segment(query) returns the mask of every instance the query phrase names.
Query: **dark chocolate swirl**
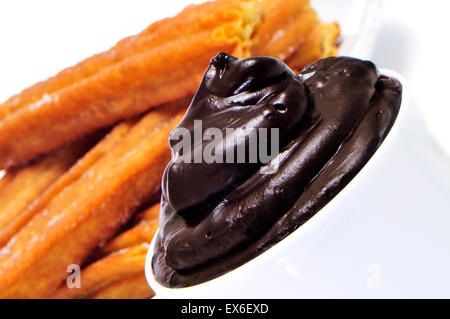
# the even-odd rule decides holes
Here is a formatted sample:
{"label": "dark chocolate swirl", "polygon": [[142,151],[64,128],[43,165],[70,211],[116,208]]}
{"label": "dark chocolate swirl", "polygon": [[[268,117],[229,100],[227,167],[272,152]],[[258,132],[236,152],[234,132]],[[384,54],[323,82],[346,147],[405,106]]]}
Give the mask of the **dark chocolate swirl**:
{"label": "dark chocolate swirl", "polygon": [[[201,153],[205,142],[192,145],[187,154],[181,154],[172,141],[173,158],[163,175],[163,193],[161,201],[160,227],[152,263],[154,273],[158,281],[167,287],[182,287],[200,283],[220,275],[248,261],[288,235],[316,213],[342,189],[367,162],[382,142],[393,124],[398,113],[401,99],[401,86],[398,81],[379,75],[374,63],[346,57],[330,58],[313,63],[296,75],[283,63],[273,58],[261,57],[240,60],[221,52],[213,59],[195,96],[184,118],[178,127],[186,129],[193,134],[194,120],[202,120],[202,133],[209,128],[253,128],[279,128],[280,151],[271,162],[219,163],[196,162],[195,157]],[[220,145],[223,152],[241,145],[248,150],[249,140],[241,136]],[[182,155],[192,158],[191,163],[179,163],[173,159]],[[262,173],[269,166],[277,164],[278,169],[272,174]]]}

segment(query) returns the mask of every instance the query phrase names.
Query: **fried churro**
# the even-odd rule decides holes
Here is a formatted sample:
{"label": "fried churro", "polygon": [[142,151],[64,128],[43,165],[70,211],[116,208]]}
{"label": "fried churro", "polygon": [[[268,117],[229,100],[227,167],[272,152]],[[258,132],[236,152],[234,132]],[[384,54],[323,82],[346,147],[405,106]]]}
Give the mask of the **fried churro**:
{"label": "fried churro", "polygon": [[149,286],[146,280],[145,274],[143,271],[142,273],[129,278],[124,279],[118,282],[104,288],[89,298],[91,299],[146,299],[155,296],[152,290]]}
{"label": "fried churro", "polygon": [[96,142],[98,136],[91,136],[77,141],[50,153],[37,161],[24,167],[14,168],[7,172],[5,176],[0,180],[0,248],[31,218],[38,205],[38,198],[62,175]]}
{"label": "fried churro", "polygon": [[[66,268],[69,264],[81,264],[91,251],[116,233],[120,227],[126,223],[136,208],[154,192],[159,190],[162,173],[170,158],[170,153],[167,141],[168,134],[180,120],[190,97],[186,97],[149,113],[135,124],[128,124],[120,125],[106,137],[107,150],[104,154],[95,147],[89,152],[70,170],[57,181],[53,189],[49,189],[48,196],[42,203],[32,219],[14,235],[0,251],[0,298],[38,298],[48,296],[54,292],[67,275]],[[111,136],[119,135],[120,139],[111,141]],[[125,135],[117,134],[118,129]]]}
{"label": "fried churro", "polygon": [[140,221],[130,228],[117,235],[112,239],[96,253],[94,261],[82,270],[81,277],[83,281],[81,285],[84,289],[69,289],[64,283],[60,288],[52,297],[55,298],[82,298],[105,299],[127,298],[136,299],[149,298],[153,296],[153,292],[148,285],[144,275],[145,259],[144,254],[141,254],[142,248],[150,243],[158,227],[158,219],[160,204],[158,203],[153,205],[149,208],[137,214],[136,219]]}
{"label": "fried churro", "polygon": [[308,35],[305,42],[287,59],[284,61],[295,71],[299,71],[312,62],[320,59],[337,55],[338,48],[336,44],[340,32],[338,23],[321,23],[323,24],[316,25]]}
{"label": "fried churro", "polygon": [[[93,56],[74,66],[66,69],[45,81],[40,82],[12,97],[0,105],[0,168],[7,168],[23,163],[100,127],[105,127],[125,118],[141,113],[157,105],[175,100],[193,92],[198,84],[210,58],[222,50],[237,57],[256,56],[272,56],[282,59],[298,70],[313,60],[336,54],[335,40],[340,31],[336,24],[322,24],[307,0],[266,0],[261,3],[255,0],[218,0],[199,5],[189,6],[175,17],[165,19],[151,25],[140,34],[126,38],[107,51]],[[262,17],[265,21],[260,25]]]}
{"label": "fried churro", "polygon": [[152,239],[158,227],[158,219],[160,204],[158,203],[149,208],[143,212],[139,214],[140,222],[129,229],[121,233],[115,237],[99,250],[99,255],[106,255],[110,253],[115,251],[133,246],[143,242],[151,242]]}
{"label": "fried churro", "polygon": [[155,106],[175,100],[194,92],[211,57],[220,51],[230,52],[238,56],[245,56],[249,54],[250,40],[254,28],[259,23],[258,0],[220,0],[195,6],[190,6],[177,16],[163,20],[152,25],[139,35],[125,39],[108,51],[96,55],[79,64],[65,70],[46,81],[37,84],[12,97],[0,106],[0,168],[10,167],[27,161],[39,154],[47,152],[61,145],[98,128],[110,125],[122,119],[138,114]]}
{"label": "fried churro", "polygon": [[[24,90],[0,105],[0,170],[5,168],[9,170],[0,182],[0,298],[147,298],[153,295],[145,280],[144,271],[146,246],[151,240],[158,226],[159,204],[132,216],[154,194],[159,192],[162,173],[170,158],[167,136],[180,120],[212,57],[222,50],[240,58],[257,55],[272,56],[284,60],[293,70],[299,70],[311,62],[337,53],[336,40],[339,34],[338,24],[323,24],[307,0],[217,0],[189,6],[176,16],[156,22],[140,33],[122,40],[109,50],[95,55],[55,75]],[[82,143],[73,141],[102,127],[108,127],[119,122],[96,146],[82,156],[87,149],[82,147]],[[82,289],[68,289],[64,284],[68,264],[84,265],[82,272]]]}
{"label": "fried churro", "polygon": [[270,56],[275,57],[284,61],[293,69],[298,71],[308,64],[316,60],[337,54],[337,49],[336,40],[339,35],[339,26],[335,23],[327,24],[321,22],[315,11],[311,8],[309,0],[262,0],[263,21],[258,31],[256,40],[252,47],[251,52],[253,56]]}
{"label": "fried churro", "polygon": [[62,284],[58,291],[53,294],[50,298],[59,299],[88,298],[99,292],[111,285],[120,283],[124,280],[130,279],[143,274],[144,272],[145,260],[147,252],[148,244],[141,244],[115,252],[91,264],[82,270],[80,275],[81,283],[81,287],[77,289],[70,289],[66,283]]}

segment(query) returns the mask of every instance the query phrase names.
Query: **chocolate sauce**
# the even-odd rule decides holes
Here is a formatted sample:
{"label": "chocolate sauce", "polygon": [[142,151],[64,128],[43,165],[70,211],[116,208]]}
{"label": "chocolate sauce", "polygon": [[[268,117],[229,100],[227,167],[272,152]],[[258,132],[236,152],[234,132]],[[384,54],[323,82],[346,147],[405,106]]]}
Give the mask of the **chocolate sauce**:
{"label": "chocolate sauce", "polygon": [[[263,57],[238,59],[221,52],[213,59],[185,116],[178,126],[193,132],[194,120],[202,120],[204,131],[209,128],[279,128],[280,151],[271,162],[235,163],[196,163],[194,159],[204,145],[200,143],[194,144],[186,155],[192,159],[191,163],[177,163],[173,158],[181,155],[172,141],[171,146],[174,156],[164,172],[160,218],[160,226],[152,262],[153,270],[158,281],[168,287],[184,287],[200,283],[224,274],[260,254],[287,236],[314,215],[352,179],[371,157],[387,135],[397,116],[401,100],[401,85],[397,80],[380,76],[374,63],[347,57],[327,58],[311,64],[296,75],[283,63],[273,58]],[[222,145],[224,151],[239,144],[248,149],[249,140],[239,137]],[[278,169],[271,174],[262,172],[276,163]]]}

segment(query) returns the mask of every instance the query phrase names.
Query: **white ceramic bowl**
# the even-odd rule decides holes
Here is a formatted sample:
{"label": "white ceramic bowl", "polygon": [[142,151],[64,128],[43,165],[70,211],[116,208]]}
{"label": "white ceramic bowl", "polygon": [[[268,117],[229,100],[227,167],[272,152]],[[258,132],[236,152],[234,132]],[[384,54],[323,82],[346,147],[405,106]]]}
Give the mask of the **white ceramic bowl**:
{"label": "white ceramic bowl", "polygon": [[185,288],[165,288],[155,280],[151,265],[154,244],[153,240],[148,253],[146,267],[147,280],[159,298],[304,298],[351,297],[355,298],[376,297],[450,297],[450,277],[447,272],[450,267],[450,236],[448,230],[450,223],[450,170],[448,159],[443,158],[424,128],[420,115],[410,102],[406,81],[399,75],[387,70],[381,70],[382,74],[392,76],[402,81],[404,87],[403,100],[396,122],[383,143],[366,165],[340,193],[306,223],[283,240],[262,254],[234,270],[208,282]]}
{"label": "white ceramic bowl", "polygon": [[[151,267],[154,241],[150,247],[147,258],[146,271],[147,280],[159,298],[329,298],[450,297],[450,233],[448,229],[450,222],[450,162],[427,133],[420,114],[412,102],[407,83],[400,75],[388,70],[380,70],[384,74],[400,79],[404,87],[402,104],[397,120],[382,145],[366,165],[344,189],[312,218],[289,236],[264,253],[232,271],[208,282],[187,288],[165,288],[155,280]],[[312,0],[312,5],[326,21],[339,21],[343,39],[339,54],[370,59],[380,24],[381,0]]]}

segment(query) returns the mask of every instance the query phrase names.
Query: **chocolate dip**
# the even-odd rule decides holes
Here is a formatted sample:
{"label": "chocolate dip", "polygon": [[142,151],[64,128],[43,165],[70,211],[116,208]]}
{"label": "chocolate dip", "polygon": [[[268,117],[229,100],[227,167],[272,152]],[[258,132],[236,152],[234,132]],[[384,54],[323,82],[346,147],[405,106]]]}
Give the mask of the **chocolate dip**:
{"label": "chocolate dip", "polygon": [[[195,159],[207,142],[194,143],[187,153],[181,154],[174,141],[170,142],[173,156],[163,175],[160,223],[152,264],[156,279],[163,285],[169,287],[184,287],[201,283],[221,275],[239,266],[260,254],[287,236],[314,215],[344,187],[368,161],[387,135],[397,116],[401,100],[401,85],[398,81],[379,74],[374,63],[347,57],[336,57],[324,59],[311,64],[296,75],[283,62],[267,57],[239,59],[221,52],[213,59],[185,116],[178,126],[193,133],[195,120],[202,120],[202,132],[209,128],[218,128],[224,131],[228,128],[240,128],[234,139],[225,141],[220,147],[225,152],[240,145],[249,151],[249,140],[239,135],[249,129],[279,128],[279,151],[268,164],[260,160],[241,163],[224,161],[216,163],[196,162]],[[189,163],[175,161],[181,155],[193,159]],[[267,174],[267,167],[277,167],[272,173]],[[274,136],[268,135],[267,144],[271,143]]]}

